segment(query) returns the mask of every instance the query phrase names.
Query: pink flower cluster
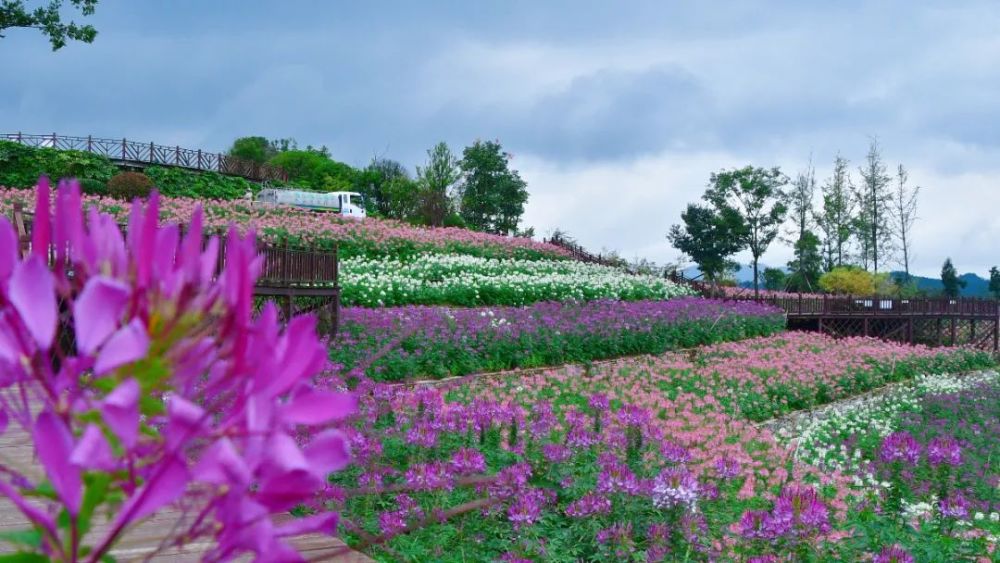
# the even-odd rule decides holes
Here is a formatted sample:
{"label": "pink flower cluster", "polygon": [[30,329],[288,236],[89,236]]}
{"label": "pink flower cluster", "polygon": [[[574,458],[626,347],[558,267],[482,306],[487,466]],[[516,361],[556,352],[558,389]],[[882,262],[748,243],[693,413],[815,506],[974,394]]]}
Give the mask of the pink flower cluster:
{"label": "pink flower cluster", "polygon": [[[392,220],[369,218],[360,221],[329,214],[322,214],[287,206],[253,206],[241,201],[204,201],[186,198],[161,198],[160,219],[186,224],[190,222],[198,210],[204,209],[204,227],[210,231],[220,230],[234,223],[240,230],[254,230],[266,238],[288,235],[299,238],[306,243],[356,243],[373,248],[384,247],[397,243],[416,245],[430,250],[451,251],[463,248],[490,252],[502,256],[524,251],[538,253],[553,257],[568,257],[570,253],[561,247],[524,238],[502,236],[456,228],[442,228],[418,227]],[[129,216],[132,205],[114,199],[94,196],[83,196],[84,204],[94,206],[121,221]],[[21,202],[28,209],[34,207],[33,193],[27,191],[0,187],[0,213],[9,214],[14,201]]]}
{"label": "pink flower cluster", "polygon": [[[175,225],[159,226],[159,198],[130,208],[127,235],[123,235],[112,216],[88,209],[75,182],[61,185],[53,207],[47,181],[38,185],[30,254],[21,258],[15,230],[5,218],[0,221],[0,432],[29,434],[45,480],[32,478],[13,467],[0,463],[0,491],[13,502],[40,537],[33,549],[53,561],[102,560],[130,527],[169,507],[178,511],[178,526],[168,534],[160,548],[180,547],[189,542],[213,540],[206,560],[228,560],[248,552],[263,560],[299,560],[288,539],[305,532],[334,532],[338,515],[329,511],[280,525],[271,519],[325,489],[327,475],[346,466],[350,460],[346,436],[330,425],[354,413],[357,399],[350,393],[315,389],[310,380],[326,367],[326,352],[315,331],[315,318],[299,316],[281,330],[273,304],[255,318],[252,314],[252,289],[261,265],[252,231],[241,237],[233,228],[224,242],[214,236],[203,248],[201,211],[192,210],[186,235]],[[93,538],[84,535],[98,514],[111,514],[109,525]],[[226,267],[217,274],[217,259],[222,243],[227,255]],[[312,437],[304,443],[293,438],[305,427]],[[55,495],[44,495],[47,481]]]}

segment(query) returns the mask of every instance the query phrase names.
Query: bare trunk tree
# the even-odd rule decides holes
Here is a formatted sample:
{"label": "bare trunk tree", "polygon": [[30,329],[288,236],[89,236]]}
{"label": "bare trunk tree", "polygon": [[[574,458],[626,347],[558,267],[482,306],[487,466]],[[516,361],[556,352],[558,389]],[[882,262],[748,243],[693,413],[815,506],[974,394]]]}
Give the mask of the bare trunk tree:
{"label": "bare trunk tree", "polygon": [[880,262],[884,264],[892,254],[893,233],[891,226],[891,207],[893,196],[889,186],[891,179],[886,172],[886,167],[883,161],[877,139],[872,137],[865,163],[859,170],[862,177],[862,183],[856,195],[859,206],[859,214],[856,221],[857,235],[862,251],[862,263],[866,266],[870,263],[877,274]]}
{"label": "bare trunk tree", "polygon": [[895,233],[898,240],[901,253],[901,260],[907,283],[911,277],[909,267],[912,256],[911,246],[912,242],[912,228],[917,218],[917,205],[920,186],[915,186],[911,188],[907,186],[908,174],[902,163],[897,168],[894,204]]}

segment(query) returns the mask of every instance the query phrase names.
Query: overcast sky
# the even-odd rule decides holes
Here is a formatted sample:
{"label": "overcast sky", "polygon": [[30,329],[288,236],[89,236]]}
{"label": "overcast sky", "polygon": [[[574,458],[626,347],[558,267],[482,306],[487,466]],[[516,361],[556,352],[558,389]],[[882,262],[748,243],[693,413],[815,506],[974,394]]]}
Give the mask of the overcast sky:
{"label": "overcast sky", "polygon": [[[130,138],[222,151],[238,136],[294,137],[302,144],[327,145],[335,158],[361,167],[374,155],[396,159],[411,168],[424,162],[426,149],[443,139],[457,152],[477,138],[498,138],[514,156],[513,164],[528,183],[530,195],[524,222],[543,235],[560,226],[588,247],[664,261],[678,258],[664,237],[686,204],[699,198],[712,171],[742,165],[779,166],[791,177],[813,157],[821,182],[838,151],[851,160],[855,176],[871,135],[878,136],[891,169],[902,162],[923,190],[915,236],[915,273],[937,276],[945,256],[951,256],[960,272],[984,272],[999,261],[1000,221],[1000,2],[599,2],[569,1],[341,2],[149,1],[101,0],[92,21],[100,32],[93,45],[72,44],[54,54],[35,31],[12,30],[0,42],[0,130]],[[783,265],[791,251],[776,244],[762,261]]]}

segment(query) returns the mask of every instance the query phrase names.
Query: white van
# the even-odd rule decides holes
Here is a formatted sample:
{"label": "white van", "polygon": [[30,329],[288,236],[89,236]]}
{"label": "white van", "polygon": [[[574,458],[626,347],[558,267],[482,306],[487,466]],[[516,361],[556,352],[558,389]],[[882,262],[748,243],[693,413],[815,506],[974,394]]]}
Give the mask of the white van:
{"label": "white van", "polygon": [[258,193],[257,202],[276,205],[281,204],[319,211],[328,211],[349,217],[364,218],[366,215],[361,194],[354,192],[331,192],[323,193],[283,189],[267,188]]}

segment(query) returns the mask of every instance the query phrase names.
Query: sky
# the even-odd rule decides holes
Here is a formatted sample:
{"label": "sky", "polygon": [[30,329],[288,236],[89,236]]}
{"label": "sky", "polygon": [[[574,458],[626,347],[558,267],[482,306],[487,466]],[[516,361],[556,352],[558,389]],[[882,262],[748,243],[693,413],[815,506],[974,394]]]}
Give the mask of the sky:
{"label": "sky", "polygon": [[[500,139],[531,193],[522,222],[543,236],[560,227],[592,250],[611,249],[626,257],[675,262],[680,256],[664,237],[687,203],[699,200],[713,171],[747,165],[778,166],[791,177],[813,161],[820,184],[828,176],[838,152],[851,161],[855,182],[871,136],[877,136],[890,171],[902,162],[922,190],[913,239],[913,273],[936,276],[949,255],[959,271],[984,273],[1000,260],[1000,189],[1000,2],[669,2],[507,1],[501,2],[304,2],[101,0],[91,21],[100,33],[92,45],[74,43],[55,53],[36,31],[10,29],[0,41],[0,131],[120,137],[224,152],[235,137],[249,135],[296,139],[300,145],[326,145],[336,159],[361,167],[374,156],[396,159],[411,169],[425,162],[427,149],[444,140],[457,152],[477,139]],[[761,262],[782,266],[792,254],[787,245],[775,244]]]}

